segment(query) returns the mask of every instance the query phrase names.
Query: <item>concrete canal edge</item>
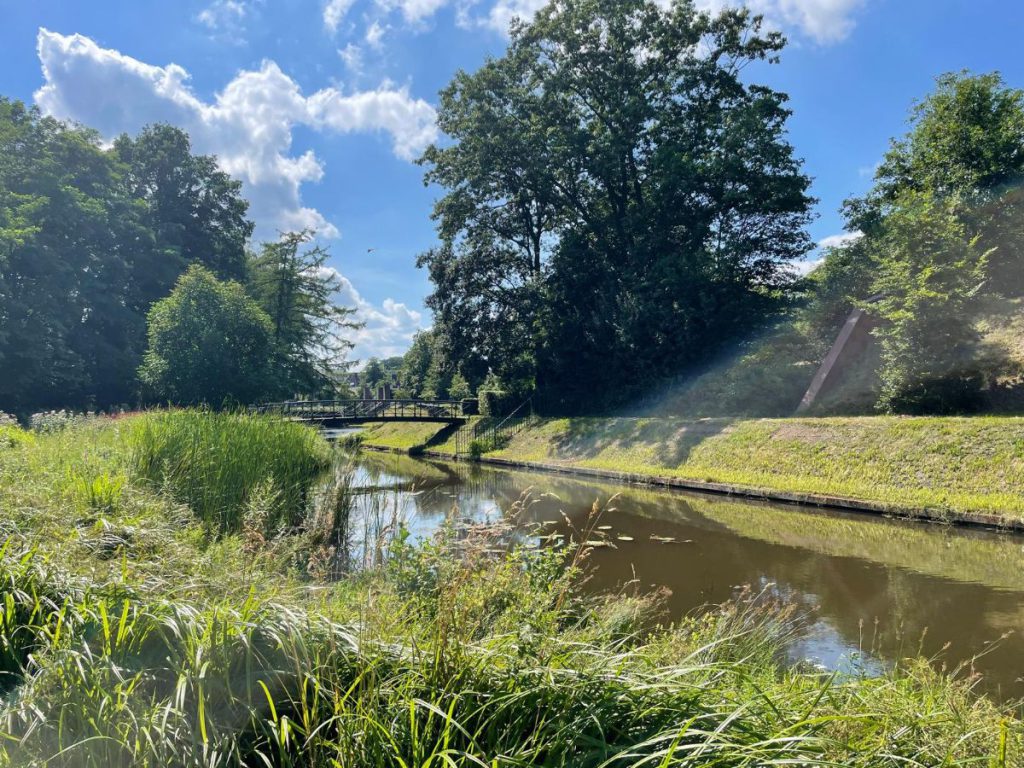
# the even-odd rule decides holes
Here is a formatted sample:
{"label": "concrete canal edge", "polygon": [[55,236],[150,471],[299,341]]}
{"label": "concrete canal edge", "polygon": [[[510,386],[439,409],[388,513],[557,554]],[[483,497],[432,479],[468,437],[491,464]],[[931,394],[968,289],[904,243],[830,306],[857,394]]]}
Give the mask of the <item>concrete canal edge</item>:
{"label": "concrete canal edge", "polygon": [[572,465],[521,461],[483,456],[477,460],[469,460],[449,453],[426,450],[411,450],[362,444],[361,449],[377,452],[410,455],[419,458],[432,458],[457,462],[572,476],[611,480],[631,485],[674,489],[756,501],[782,503],[826,510],[835,510],[869,515],[951,525],[962,527],[991,529],[1024,534],[1024,520],[1012,520],[993,514],[905,506],[830,495],[776,490],[667,476],[625,472]]}

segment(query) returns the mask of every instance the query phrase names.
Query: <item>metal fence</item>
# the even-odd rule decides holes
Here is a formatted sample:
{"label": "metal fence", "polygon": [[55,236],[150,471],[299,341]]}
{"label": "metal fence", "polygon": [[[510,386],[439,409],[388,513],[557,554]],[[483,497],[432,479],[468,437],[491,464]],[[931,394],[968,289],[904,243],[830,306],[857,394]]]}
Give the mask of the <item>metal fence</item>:
{"label": "metal fence", "polygon": [[318,401],[291,401],[261,405],[252,410],[263,413],[272,413],[299,420],[322,421],[369,421],[373,420],[418,421],[455,421],[464,418],[462,401],[432,400],[322,400]]}

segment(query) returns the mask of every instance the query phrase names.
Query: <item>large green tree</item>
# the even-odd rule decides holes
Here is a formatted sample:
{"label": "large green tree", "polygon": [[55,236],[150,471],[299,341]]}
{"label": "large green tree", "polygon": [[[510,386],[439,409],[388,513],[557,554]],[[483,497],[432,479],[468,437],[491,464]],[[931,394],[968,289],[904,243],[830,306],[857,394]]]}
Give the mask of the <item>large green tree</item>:
{"label": "large green tree", "polygon": [[281,354],[280,381],[284,395],[307,394],[329,394],[335,389],[337,374],[347,369],[346,355],[353,345],[343,334],[361,326],[351,318],[355,310],[338,304],[335,299],[342,287],[342,277],[327,266],[330,253],[320,245],[309,246],[314,234],[308,231],[283,234],[278,241],[264,244],[259,252],[250,257],[247,285],[249,291],[271,319],[274,340]]}
{"label": "large green tree", "polygon": [[137,137],[122,135],[114,141],[113,152],[123,165],[125,186],[131,195],[146,202],[150,227],[153,231],[159,260],[133,272],[139,302],[147,306],[155,299],[165,295],[178,276],[189,264],[198,263],[207,267],[222,279],[242,280],[246,267],[246,245],[255,225],[246,218],[248,204],[241,194],[241,183],[219,169],[215,156],[193,154],[188,133],[170,125],[158,124],[146,127]]}
{"label": "large green tree", "polygon": [[980,297],[990,292],[1017,297],[1024,290],[1024,92],[1006,86],[999,74],[975,75],[956,73],[938,77],[935,90],[912,109],[908,134],[893,142],[877,172],[874,185],[867,195],[845,203],[848,228],[865,233],[853,249],[830,255],[828,261],[844,260],[846,273],[859,278],[848,287],[853,298],[882,297],[872,308],[886,321],[877,330],[883,347],[879,408],[890,411],[948,411],[969,407],[972,386],[976,397],[981,382],[968,369],[977,335],[974,328]]}
{"label": "large green tree", "polygon": [[194,264],[180,278],[170,295],[154,304],[148,315],[148,347],[138,375],[154,397],[176,404],[207,404],[216,407],[232,403],[251,403],[265,398],[279,387],[274,357],[273,325],[270,318],[237,282],[220,281],[206,268]]}
{"label": "large green tree", "polygon": [[0,369],[0,409],[17,411],[67,405],[101,405],[129,400],[134,389],[134,370],[144,342],[144,317],[134,312],[124,299],[131,286],[131,263],[140,253],[147,254],[151,239],[144,223],[144,205],[125,193],[116,160],[101,149],[98,136],[87,129],[70,128],[18,102],[0,99]]}
{"label": "large green tree", "polygon": [[136,371],[146,344],[146,314],[153,301],[166,295],[188,263],[208,264],[223,276],[240,276],[244,267],[244,247],[252,225],[244,219],[246,205],[238,184],[216,169],[214,158],[192,156],[185,134],[163,125],[147,129],[138,139],[120,138],[112,149],[105,149],[97,133],[48,118],[19,102],[0,99],[0,368],[0,410],[23,411],[54,407],[104,407],[137,399]]}
{"label": "large green tree", "polygon": [[476,384],[490,371],[513,383],[531,379],[566,406],[609,403],[701,359],[725,341],[764,320],[790,281],[783,265],[807,252],[808,182],[785,137],[785,95],[747,81],[741,73],[750,62],[773,60],[784,44],[779,34],[763,32],[758,18],[734,9],[714,16],[697,12],[691,2],[676,2],[667,10],[645,0],[554,0],[528,25],[515,26],[507,55],[487,62],[476,74],[459,73],[440,98],[439,125],[454,142],[426,151],[427,179],[446,189],[434,210],[442,245],[422,257],[436,288],[428,302],[456,366]]}

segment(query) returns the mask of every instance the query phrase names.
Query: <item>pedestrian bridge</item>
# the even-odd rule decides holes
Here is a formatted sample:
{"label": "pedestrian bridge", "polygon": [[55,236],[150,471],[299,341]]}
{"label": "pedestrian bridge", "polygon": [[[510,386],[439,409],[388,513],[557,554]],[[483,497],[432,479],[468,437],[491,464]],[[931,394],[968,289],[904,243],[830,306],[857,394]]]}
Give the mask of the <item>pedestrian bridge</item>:
{"label": "pedestrian bridge", "polygon": [[472,414],[464,412],[463,401],[437,400],[378,400],[351,400],[291,401],[265,404],[252,409],[257,412],[277,414],[289,419],[333,427],[370,422],[415,422],[460,423]]}

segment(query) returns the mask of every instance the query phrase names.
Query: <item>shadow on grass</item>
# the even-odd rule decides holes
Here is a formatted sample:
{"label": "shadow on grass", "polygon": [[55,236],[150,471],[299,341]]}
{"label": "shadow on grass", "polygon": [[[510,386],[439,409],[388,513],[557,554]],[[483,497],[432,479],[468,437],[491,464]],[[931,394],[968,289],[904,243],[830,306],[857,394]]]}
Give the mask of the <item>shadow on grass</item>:
{"label": "shadow on grass", "polygon": [[555,439],[554,447],[559,458],[572,460],[591,459],[612,448],[625,452],[638,449],[653,450],[656,461],[662,466],[675,467],[685,463],[695,449],[705,441],[723,433],[736,421],[732,418],[721,418],[684,422],[671,419],[656,419],[571,419],[565,432]]}

